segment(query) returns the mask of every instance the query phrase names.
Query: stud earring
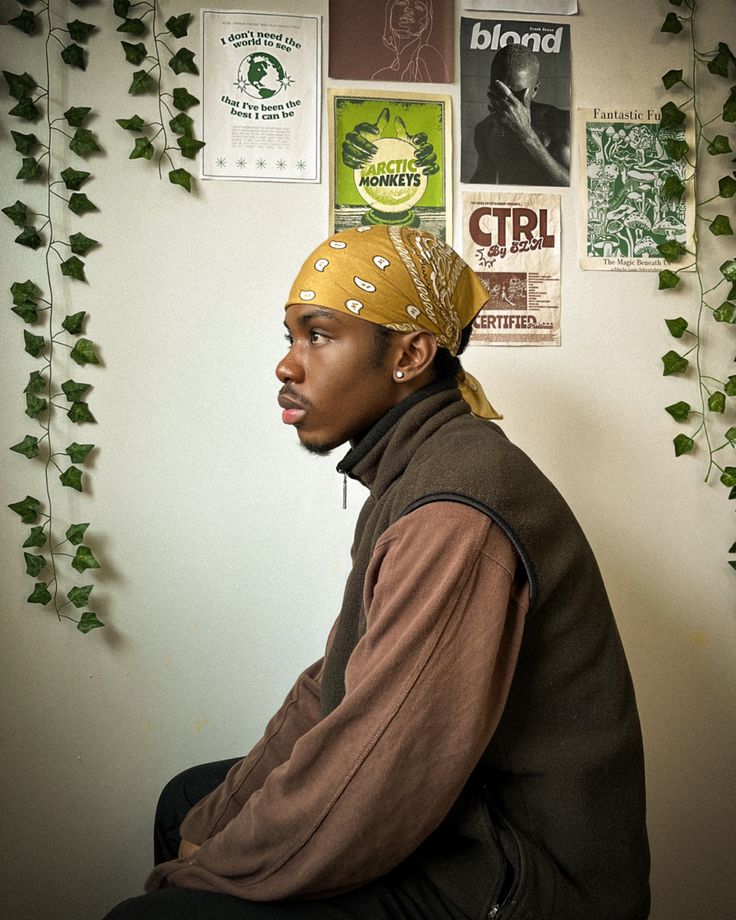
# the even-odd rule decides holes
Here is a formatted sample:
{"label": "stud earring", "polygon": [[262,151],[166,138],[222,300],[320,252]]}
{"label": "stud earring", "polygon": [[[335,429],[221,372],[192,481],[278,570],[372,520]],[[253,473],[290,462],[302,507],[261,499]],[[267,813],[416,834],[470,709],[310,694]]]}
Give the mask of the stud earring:
{"label": "stud earring", "polygon": [[403,371],[399,369],[394,372],[394,377],[398,380],[400,380],[404,378],[404,373]]}

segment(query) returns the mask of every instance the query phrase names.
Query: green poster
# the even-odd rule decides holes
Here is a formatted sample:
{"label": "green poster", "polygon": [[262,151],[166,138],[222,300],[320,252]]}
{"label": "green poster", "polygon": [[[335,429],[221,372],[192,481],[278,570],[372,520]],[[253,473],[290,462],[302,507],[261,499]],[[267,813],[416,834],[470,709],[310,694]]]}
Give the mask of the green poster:
{"label": "green poster", "polygon": [[373,92],[352,93],[331,91],[330,96],[330,115],[332,162],[331,176],[332,222],[335,231],[361,225],[380,224],[421,227],[445,239],[451,236],[450,168],[449,131],[450,97],[404,94],[397,96]]}

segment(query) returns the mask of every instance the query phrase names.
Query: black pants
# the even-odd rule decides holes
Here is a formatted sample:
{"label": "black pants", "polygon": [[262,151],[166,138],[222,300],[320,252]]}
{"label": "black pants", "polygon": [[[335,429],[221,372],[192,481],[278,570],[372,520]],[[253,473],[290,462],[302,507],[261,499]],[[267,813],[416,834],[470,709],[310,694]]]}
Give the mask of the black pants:
{"label": "black pants", "polygon": [[[464,914],[445,902],[431,884],[421,875],[400,869],[370,884],[342,895],[323,900],[260,902],[246,900],[223,894],[175,888],[164,888],[124,901],[105,916],[104,920],[468,920]],[[154,831],[154,857],[156,864],[177,857],[180,840],[179,825],[190,808],[223,780],[236,758],[190,768],[170,781],[162,792],[156,812]]]}

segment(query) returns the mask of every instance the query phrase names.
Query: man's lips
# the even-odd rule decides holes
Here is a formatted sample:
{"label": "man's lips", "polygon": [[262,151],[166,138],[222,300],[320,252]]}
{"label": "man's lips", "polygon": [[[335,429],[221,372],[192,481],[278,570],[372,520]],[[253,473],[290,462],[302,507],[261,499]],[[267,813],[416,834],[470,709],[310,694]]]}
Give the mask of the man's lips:
{"label": "man's lips", "polygon": [[306,413],[306,407],[283,393],[278,395],[278,403],[282,410],[282,420],[284,424],[294,425],[301,421]]}

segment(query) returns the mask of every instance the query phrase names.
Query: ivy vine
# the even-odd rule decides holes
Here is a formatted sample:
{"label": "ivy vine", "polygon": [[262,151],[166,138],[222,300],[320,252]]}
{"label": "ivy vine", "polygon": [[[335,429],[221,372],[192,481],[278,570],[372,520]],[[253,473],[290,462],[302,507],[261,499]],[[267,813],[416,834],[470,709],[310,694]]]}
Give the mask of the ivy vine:
{"label": "ivy vine", "polygon": [[[88,543],[89,522],[68,524],[62,538],[56,502],[58,486],[84,493],[87,472],[82,469],[96,446],[73,439],[64,450],[55,449],[58,440],[68,436],[68,426],[59,415],[64,412],[74,426],[95,422],[86,397],[92,384],[69,379],[58,385],[55,380],[69,358],[80,367],[100,364],[95,344],[84,335],[88,314],[83,310],[67,314],[59,321],[60,304],[66,300],[60,288],[63,275],[73,282],[86,282],[84,258],[99,242],[78,231],[67,237],[67,211],[79,217],[98,208],[81,189],[90,179],[91,172],[76,168],[74,157],[85,160],[101,149],[92,131],[85,126],[92,114],[89,106],[71,106],[61,114],[52,109],[60,93],[51,91],[62,65],[86,70],[86,43],[97,26],[77,19],[58,25],[63,18],[52,1],[19,0],[24,9],[8,23],[27,35],[44,34],[44,70],[41,84],[29,73],[2,72],[14,103],[8,114],[31,130],[10,132],[21,161],[16,179],[29,187],[21,193],[34,204],[19,199],[1,210],[20,231],[14,242],[39,253],[39,272],[45,280],[14,281],[11,285],[12,310],[29,328],[23,330],[25,352],[38,363],[23,390],[26,415],[40,426],[40,434],[28,434],[10,449],[41,468],[43,499],[29,495],[8,505],[30,529],[23,545],[26,574],[36,580],[27,602],[45,607],[50,605],[59,620],[71,620],[83,634],[104,625],[89,606],[93,584],[61,584],[83,580],[66,571],[65,558],[78,576],[101,567]],[[81,7],[85,0],[71,0]]]}
{"label": "ivy vine", "polygon": [[[661,127],[682,126],[690,116],[694,123],[694,151],[682,140],[668,141],[667,150],[674,160],[687,162],[688,170],[684,180],[672,175],[666,179],[661,193],[667,197],[683,197],[688,184],[692,185],[695,210],[695,225],[692,251],[677,240],[668,240],[658,248],[666,260],[675,263],[690,257],[684,266],[659,272],[659,290],[672,290],[680,285],[683,271],[694,270],[697,310],[693,323],[681,316],[664,320],[670,335],[677,339],[685,339],[690,346],[684,353],[673,349],[662,356],[664,375],[683,375],[693,366],[697,385],[696,406],[682,399],[665,409],[677,423],[697,426],[676,435],[673,441],[676,457],[692,452],[697,443],[704,448],[707,456],[705,482],[717,470],[731,500],[736,499],[736,466],[720,459],[736,447],[736,427],[724,424],[728,398],[736,397],[736,374],[709,373],[705,349],[708,330],[705,325],[713,321],[732,334],[736,321],[736,258],[728,258],[719,266],[717,275],[710,276],[708,239],[734,235],[731,218],[736,187],[736,172],[722,176],[715,187],[704,189],[703,168],[697,163],[702,156],[719,157],[732,153],[733,129],[724,128],[732,135],[718,133],[721,121],[732,126],[736,121],[736,85],[722,91],[716,110],[704,111],[713,95],[714,82],[727,80],[736,67],[736,58],[726,43],[719,41],[717,48],[704,51],[697,44],[697,0],[669,0],[670,5],[681,8],[667,13],[660,30],[673,36],[684,32],[690,36],[688,69],[671,69],[661,77],[665,90],[684,93],[686,98],[680,102],[668,101],[661,109]],[[730,559],[729,564],[736,570],[736,560]],[[736,542],[728,552],[736,553]],[[700,233],[706,224],[708,233]]]}
{"label": "ivy vine", "polygon": [[192,51],[183,46],[174,51],[169,43],[187,36],[191,13],[184,13],[166,20],[165,29],[160,29],[159,23],[163,18],[158,0],[142,0],[133,4],[128,0],[113,0],[113,8],[116,16],[123,20],[116,30],[138,39],[148,34],[153,43],[150,50],[143,41],[120,41],[127,62],[139,69],[134,72],[128,91],[133,96],[156,93],[158,119],[147,122],[138,114],[116,120],[117,124],[136,135],[129,158],[152,160],[155,155],[160,179],[164,161],[170,166],[168,176],[171,183],[191,192],[193,177],[188,170],[176,164],[172,155],[194,160],[205,142],[195,138],[193,119],[186,112],[200,101],[183,86],[167,89],[163,64],[166,59],[169,68],[175,75],[199,73]]}

